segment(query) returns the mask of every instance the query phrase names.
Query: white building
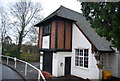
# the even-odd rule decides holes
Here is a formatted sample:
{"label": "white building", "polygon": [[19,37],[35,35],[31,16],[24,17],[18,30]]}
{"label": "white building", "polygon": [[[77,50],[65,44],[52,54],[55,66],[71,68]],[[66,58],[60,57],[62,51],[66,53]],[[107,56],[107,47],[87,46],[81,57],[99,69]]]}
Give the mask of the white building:
{"label": "white building", "polygon": [[120,66],[119,61],[119,56],[120,58],[119,52],[118,52],[111,48],[111,43],[106,40],[106,39],[99,36],[94,30],[84,16],[79,13],[61,6],[61,7],[47,17],[42,21],[34,26],[39,26],[39,48],[40,52],[43,52],[43,60],[40,61],[44,64],[42,66],[44,71],[46,71],[50,73],[54,76],[74,75],[74,76],[81,77],[85,79],[101,79],[102,77],[102,72],[105,70],[109,70],[112,74],[112,76],[116,77],[120,77],[119,70]]}

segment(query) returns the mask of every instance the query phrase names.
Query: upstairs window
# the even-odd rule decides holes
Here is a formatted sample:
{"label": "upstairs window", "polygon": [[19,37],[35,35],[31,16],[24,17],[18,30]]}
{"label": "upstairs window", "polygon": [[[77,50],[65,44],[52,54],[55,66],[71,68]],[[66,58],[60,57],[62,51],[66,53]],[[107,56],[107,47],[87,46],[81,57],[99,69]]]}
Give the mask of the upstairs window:
{"label": "upstairs window", "polygon": [[89,52],[88,51],[90,50],[86,49],[75,49],[75,66],[80,66],[81,67],[88,68],[88,61],[89,57],[88,59],[89,55]]}
{"label": "upstairs window", "polygon": [[51,25],[49,24],[50,25],[45,25],[43,28],[43,35],[49,35],[51,30]]}

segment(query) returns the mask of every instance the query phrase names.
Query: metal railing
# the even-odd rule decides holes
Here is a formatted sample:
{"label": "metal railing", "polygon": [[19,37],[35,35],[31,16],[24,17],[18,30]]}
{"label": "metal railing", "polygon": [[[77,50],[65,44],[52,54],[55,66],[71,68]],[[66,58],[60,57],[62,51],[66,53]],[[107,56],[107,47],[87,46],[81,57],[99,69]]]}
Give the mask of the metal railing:
{"label": "metal railing", "polygon": [[34,69],[38,72],[38,75],[37,80],[40,81],[41,77],[43,80],[43,81],[47,81],[46,80],[41,71],[41,70],[37,68],[31,64],[27,62],[16,58],[17,57],[13,57],[1,55],[0,56],[1,59],[2,57],[7,59],[6,64],[9,65],[9,60],[13,60],[14,62],[14,68],[18,67],[17,66],[17,61],[18,61],[25,64],[24,71],[24,75],[27,76],[27,74],[28,66],[32,67]]}

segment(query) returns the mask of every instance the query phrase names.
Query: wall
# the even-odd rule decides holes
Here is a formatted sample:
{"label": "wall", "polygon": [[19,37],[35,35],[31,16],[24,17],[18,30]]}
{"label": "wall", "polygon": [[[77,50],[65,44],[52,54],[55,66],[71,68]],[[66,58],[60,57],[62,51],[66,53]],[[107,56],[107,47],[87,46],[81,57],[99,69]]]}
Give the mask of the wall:
{"label": "wall", "polygon": [[64,21],[58,21],[58,34],[57,34],[58,36],[57,39],[58,37],[57,44],[58,49],[64,49]]}
{"label": "wall", "polygon": [[[71,41],[72,37],[71,38],[72,33],[71,30],[72,30],[71,21],[66,20],[61,18],[62,19],[56,19],[50,22],[46,23],[46,24],[50,24],[51,22],[51,27],[52,25],[51,30],[51,34],[50,32],[49,37],[50,35],[49,40],[50,38],[49,43],[49,48],[44,47],[46,48],[45,49],[54,49],[65,50],[63,51],[68,50],[66,51],[70,50],[71,52],[72,45]],[[44,50],[43,41],[44,40],[43,37],[42,32],[43,34],[43,29],[44,25],[41,25],[39,29],[39,48],[43,48]]]}
{"label": "wall", "polygon": [[[74,23],[73,25],[73,29],[72,33],[73,31],[72,38],[73,36],[72,41],[72,61],[71,70],[71,74],[76,76],[81,77],[85,79],[87,78],[92,79],[98,79],[99,77],[99,69],[97,68],[96,63],[97,63],[94,56],[91,52],[91,47],[92,47],[90,43],[89,42],[85,37],[80,31]],[[85,48],[89,49],[89,64],[88,69],[83,68],[79,67],[76,67],[75,64],[75,58],[74,60],[75,56],[75,48]]]}
{"label": "wall", "polygon": [[51,33],[51,48],[54,49],[55,47],[55,40],[56,32],[55,34],[56,30],[55,32],[56,28],[56,21],[52,21],[52,26],[51,30],[52,28]]}
{"label": "wall", "polygon": [[120,65],[120,56],[118,52],[114,53],[109,55],[109,59],[110,69],[109,69],[113,76],[116,77],[120,77],[119,75],[120,73],[120,67],[119,69]]}
{"label": "wall", "polygon": [[[65,57],[71,57],[72,55],[72,53],[70,52],[56,52],[58,53],[53,53],[53,66],[51,67],[53,67],[52,71],[52,75],[57,77],[58,76],[64,76],[64,72],[65,68],[64,70],[65,64]],[[62,66],[59,65],[62,63]]]}
{"label": "wall", "polygon": [[115,50],[115,53],[106,53],[102,54],[101,59],[104,59],[103,60],[103,62],[101,61],[103,65],[103,67],[102,71],[107,70],[109,70],[112,74],[112,76],[116,77],[120,77],[120,69],[119,71],[120,67],[120,61],[119,63],[120,59],[120,55],[119,50],[118,52],[116,48],[112,48]]}
{"label": "wall", "polygon": [[65,41],[65,49],[71,49],[72,48],[71,44],[73,43],[71,43],[72,39],[71,41],[72,37],[71,35],[72,35],[71,29],[72,31],[72,27],[70,22],[66,22],[66,28]]}
{"label": "wall", "polygon": [[71,30],[72,30],[71,23],[72,22],[64,20],[60,19],[62,20],[58,20],[58,30],[56,30],[57,32],[57,36],[58,34],[57,39],[57,47],[58,49],[71,50],[71,40],[72,36],[71,38],[72,33]]}

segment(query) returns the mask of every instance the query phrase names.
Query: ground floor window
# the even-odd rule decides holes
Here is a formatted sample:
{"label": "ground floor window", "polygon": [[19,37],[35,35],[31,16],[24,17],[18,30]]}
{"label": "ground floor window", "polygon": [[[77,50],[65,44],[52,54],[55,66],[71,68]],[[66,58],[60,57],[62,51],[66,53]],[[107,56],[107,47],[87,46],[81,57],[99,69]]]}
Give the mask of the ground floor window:
{"label": "ground floor window", "polygon": [[75,66],[80,66],[81,67],[88,68],[88,61],[89,57],[88,59],[89,54],[89,50],[87,49],[75,49]]}

